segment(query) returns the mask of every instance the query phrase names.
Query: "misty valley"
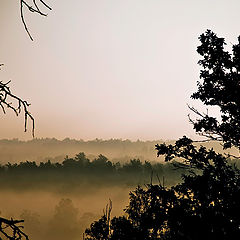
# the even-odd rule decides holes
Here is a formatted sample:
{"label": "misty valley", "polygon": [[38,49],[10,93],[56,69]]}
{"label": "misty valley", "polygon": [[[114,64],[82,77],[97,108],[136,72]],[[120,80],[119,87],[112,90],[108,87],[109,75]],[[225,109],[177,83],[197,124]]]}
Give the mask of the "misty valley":
{"label": "misty valley", "polygon": [[113,204],[112,216],[117,216],[123,214],[122,210],[128,205],[129,192],[138,186],[150,183],[150,182],[157,183],[161,182],[166,185],[170,185],[180,181],[180,177],[182,170],[174,170],[173,164],[146,161],[142,161],[138,159],[129,159],[127,162],[125,157],[122,162],[113,162],[103,155],[96,156],[90,155],[91,161],[83,151],[71,158],[67,156],[62,162],[52,162],[48,160],[44,162],[26,161],[15,163],[0,164],[0,187],[1,191],[0,206],[1,215],[9,218],[24,219],[25,230],[31,239],[70,239],[68,240],[80,239],[85,230],[90,224],[101,216],[106,205],[110,198]]}
{"label": "misty valley", "polygon": [[[239,0],[223,1],[134,1],[62,1],[28,0],[12,1],[0,0],[1,37],[0,122],[0,240],[210,240],[229,240],[238,239],[240,234],[240,36],[235,35],[239,30]],[[228,32],[223,38],[208,28],[216,29],[219,33]],[[45,16],[48,20],[44,26],[42,20]],[[198,73],[198,84],[193,85]],[[22,30],[18,29],[21,22]],[[196,47],[197,57],[194,52]]]}
{"label": "misty valley", "polygon": [[[129,192],[134,190],[138,186],[144,186],[150,183],[164,185],[168,187],[181,182],[181,175],[188,172],[186,169],[182,168],[175,162],[164,163],[161,158],[147,154],[147,148],[154,149],[154,142],[148,142],[140,141],[136,142],[117,140],[95,140],[87,143],[83,141],[69,140],[60,141],[55,139],[38,140],[37,139],[27,142],[16,140],[0,140],[1,155],[0,174],[0,187],[1,191],[0,206],[1,215],[7,218],[25,219],[25,230],[31,239],[37,239],[55,240],[68,239],[70,240],[81,239],[85,230],[94,221],[102,216],[104,209],[111,199],[113,206],[111,216],[118,216],[124,214],[123,210],[129,205]],[[36,152],[36,156],[45,153],[50,155],[51,151],[51,146],[54,153],[59,155],[63,152],[54,152],[55,149],[64,150],[69,154],[64,157],[55,157],[52,155],[48,160],[41,155],[41,159],[46,159],[43,161],[17,161],[17,153],[23,153]],[[14,157],[11,162],[7,162],[4,157],[9,148],[15,149],[10,156]],[[107,153],[113,158],[111,159],[101,154],[94,156],[97,151],[101,152],[101,147],[103,152]],[[207,143],[208,147],[214,147],[219,150],[219,146],[215,143]],[[77,148],[82,150],[86,150],[87,154],[80,152],[74,155]],[[128,155],[139,156],[139,158],[132,158]],[[121,157],[121,151],[117,152],[116,149],[123,149]],[[237,160],[231,163],[239,164]],[[20,154],[22,159],[25,156]],[[230,150],[234,153],[234,148]],[[140,155],[145,152],[145,155]]]}

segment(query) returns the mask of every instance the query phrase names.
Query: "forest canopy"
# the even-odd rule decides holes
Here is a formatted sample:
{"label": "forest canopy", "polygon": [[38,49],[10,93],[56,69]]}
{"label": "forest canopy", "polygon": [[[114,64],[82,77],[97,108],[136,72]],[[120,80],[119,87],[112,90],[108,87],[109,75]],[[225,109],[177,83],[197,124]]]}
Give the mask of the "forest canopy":
{"label": "forest canopy", "polygon": [[111,162],[108,158],[101,154],[97,157],[91,160],[82,152],[71,158],[66,156],[62,163],[58,162],[54,163],[49,160],[48,161],[39,163],[28,161],[17,163],[8,163],[0,166],[0,183],[1,189],[11,189],[21,191],[34,190],[50,190],[60,192],[67,188],[69,192],[77,191],[85,186],[112,187],[110,186],[134,187],[147,183],[151,181],[156,183],[164,178],[166,185],[174,184],[182,180],[180,177],[184,170],[185,169],[176,169],[173,163],[169,163],[165,164],[156,162],[152,163],[148,161],[143,162],[138,159],[132,159],[124,163],[116,162]]}

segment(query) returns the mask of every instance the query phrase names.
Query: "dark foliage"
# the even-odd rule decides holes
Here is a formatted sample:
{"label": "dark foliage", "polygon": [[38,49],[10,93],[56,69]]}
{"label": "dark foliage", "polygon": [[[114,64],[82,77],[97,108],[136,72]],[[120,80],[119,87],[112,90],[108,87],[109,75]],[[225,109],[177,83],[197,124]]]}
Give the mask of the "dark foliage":
{"label": "dark foliage", "polygon": [[110,161],[105,156],[101,155],[90,161],[82,151],[73,158],[66,157],[62,163],[53,163],[50,161],[37,163],[28,161],[13,164],[9,163],[4,165],[0,165],[0,187],[3,189],[47,189],[50,187],[54,187],[55,191],[60,191],[65,185],[70,190],[75,190],[82,185],[97,185],[101,187],[121,185],[124,186],[135,186],[139,184],[143,184],[150,181],[152,175],[154,175],[152,182],[156,182],[164,176],[167,184],[179,182],[181,174],[186,171],[182,169],[171,171],[175,168],[172,163],[160,164],[162,163],[151,163],[147,161],[143,162],[138,159],[133,159],[128,162],[122,164],[118,162],[114,163]]}
{"label": "dark foliage", "polygon": [[[130,202],[125,210],[125,216],[113,219],[107,222],[109,229],[108,234],[104,237],[100,237],[96,231],[93,235],[94,225],[86,230],[87,237],[91,234],[91,240],[98,239],[114,239],[114,234],[119,231],[122,235],[118,235],[118,239],[137,239],[141,240],[160,239],[189,240],[212,239],[235,239],[240,233],[240,171],[234,166],[229,164],[227,156],[216,153],[213,149],[209,150],[202,146],[196,147],[191,139],[184,136],[172,145],[161,144],[156,146],[157,156],[164,155],[166,163],[177,158],[179,162],[175,162],[175,167],[186,169],[188,173],[182,175],[183,182],[166,189],[163,184],[154,185],[149,183],[145,188],[139,187],[134,191],[130,193]],[[223,49],[225,43],[223,38],[219,38],[209,30],[200,36],[201,44],[196,51],[204,58],[198,62],[203,68],[200,77],[204,82],[198,84],[198,91],[191,96],[195,99],[200,99],[205,105],[218,106],[221,114],[221,119],[202,114],[192,107],[190,108],[200,117],[194,121],[190,118],[196,132],[210,139],[222,140],[225,149],[234,146],[240,149],[240,78],[239,74],[240,68],[240,36],[238,45],[233,45],[233,53],[231,54]],[[125,235],[132,232],[132,236]],[[98,220],[99,225],[103,223]]]}
{"label": "dark foliage", "polygon": [[177,240],[182,235],[188,239],[234,239],[234,234],[240,234],[240,185],[239,170],[228,164],[226,157],[211,150],[201,147],[198,149],[192,144],[190,139],[184,137],[178,141],[174,145],[157,145],[158,154],[165,154],[167,161],[173,157],[179,157],[183,159],[183,163],[190,169],[190,174],[183,176],[183,183],[172,187],[175,193],[178,203],[174,203],[174,210],[178,204],[181,214],[177,214],[173,212],[173,216],[168,216],[168,221],[171,217],[178,216],[173,222],[175,225],[169,224],[169,234]]}
{"label": "dark foliage", "polygon": [[240,35],[238,38],[238,43],[232,46],[232,53],[229,52],[224,49],[225,42],[224,38],[219,38],[212,31],[208,30],[200,36],[201,45],[197,48],[197,52],[203,57],[199,62],[199,64],[202,68],[200,75],[202,82],[198,82],[198,91],[191,96],[192,98],[201,100],[205,105],[216,106],[219,108],[221,116],[219,120],[215,117],[200,113],[194,109],[200,118],[193,122],[194,128],[197,132],[205,136],[223,141],[225,149],[234,146],[238,148],[240,147]]}

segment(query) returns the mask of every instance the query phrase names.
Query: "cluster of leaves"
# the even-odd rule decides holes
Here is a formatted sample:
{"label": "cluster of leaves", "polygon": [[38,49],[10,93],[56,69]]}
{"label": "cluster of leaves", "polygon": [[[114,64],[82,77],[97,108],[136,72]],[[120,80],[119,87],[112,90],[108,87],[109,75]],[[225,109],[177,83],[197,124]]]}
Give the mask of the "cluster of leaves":
{"label": "cluster of leaves", "polygon": [[[164,155],[166,163],[178,158],[181,162],[175,163],[180,168],[188,169],[188,173],[182,175],[183,182],[169,188],[159,185],[148,184],[145,188],[139,187],[134,191],[130,193],[130,201],[125,210],[125,216],[106,221],[105,215],[98,221],[94,222],[86,232],[86,240],[121,239],[138,239],[142,240],[159,239],[189,240],[212,239],[235,239],[240,233],[240,171],[234,166],[229,164],[227,156],[217,153],[213,149],[209,150],[202,146],[196,147],[191,139],[184,136],[173,145],[156,144],[157,156]],[[222,140],[224,148],[235,146],[240,150],[240,36],[238,39],[239,43],[233,46],[233,54],[224,50],[224,38],[218,38],[212,31],[208,30],[199,37],[201,44],[196,51],[204,58],[198,62],[203,68],[200,77],[204,82],[198,82],[198,91],[191,96],[195,99],[200,99],[205,105],[218,106],[221,114],[220,120],[207,114],[202,114],[195,109],[191,108],[200,118],[194,121],[190,118],[196,132],[210,139]],[[99,233],[104,231],[105,235]]]}
{"label": "cluster of leaves", "polygon": [[240,35],[238,38],[238,43],[232,46],[232,54],[224,49],[225,42],[224,38],[220,38],[210,30],[208,30],[203,34],[199,38],[202,44],[197,49],[197,51],[202,57],[198,64],[203,67],[200,74],[200,78],[203,82],[198,82],[198,91],[191,95],[192,98],[201,100],[206,106],[216,106],[219,108],[221,116],[219,120],[215,117],[199,113],[196,109],[192,109],[201,117],[193,123],[195,131],[202,135],[223,141],[225,149],[234,146],[240,148],[240,78]]}

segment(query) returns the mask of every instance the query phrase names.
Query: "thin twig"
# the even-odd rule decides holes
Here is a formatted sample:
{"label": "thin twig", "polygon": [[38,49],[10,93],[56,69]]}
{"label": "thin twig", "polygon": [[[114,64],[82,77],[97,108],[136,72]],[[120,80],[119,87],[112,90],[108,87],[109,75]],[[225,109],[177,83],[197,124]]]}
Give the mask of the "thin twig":
{"label": "thin twig", "polygon": [[[19,97],[11,93],[10,89],[8,85],[11,82],[4,83],[0,81],[0,107],[1,107],[4,114],[6,113],[5,107],[8,108],[9,108],[18,116],[21,112],[22,108],[24,112],[24,130],[26,133],[27,129],[27,119],[30,118],[32,122],[32,134],[34,138],[35,125],[35,121],[34,118],[30,112],[29,112],[28,108],[30,105],[27,101],[23,100]],[[17,101],[18,105],[16,106],[15,107],[11,101],[14,101],[12,100]]]}
{"label": "thin twig", "polygon": [[[46,16],[48,15],[40,10],[39,3],[35,0],[31,0],[33,5],[32,7],[28,2],[24,0],[20,0],[20,10],[21,20],[24,26],[25,30],[32,41],[33,41],[33,39],[31,35],[25,20],[24,13],[24,6],[31,12],[36,13],[42,16]],[[50,10],[52,10],[53,9],[42,0],[39,0],[40,4],[41,5],[42,5]]]}
{"label": "thin twig", "polygon": [[[17,220],[9,219],[11,220],[4,218],[0,217],[0,232],[6,239],[11,240],[21,240],[23,237],[25,240],[29,240],[28,236],[20,229],[24,227],[22,226],[17,224],[25,222],[23,221],[25,220]],[[4,230],[8,228],[9,228],[13,231],[7,231],[7,232]],[[1,236],[0,234],[0,239],[2,239]]]}

